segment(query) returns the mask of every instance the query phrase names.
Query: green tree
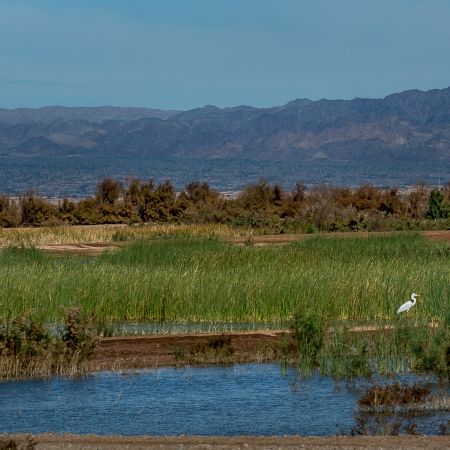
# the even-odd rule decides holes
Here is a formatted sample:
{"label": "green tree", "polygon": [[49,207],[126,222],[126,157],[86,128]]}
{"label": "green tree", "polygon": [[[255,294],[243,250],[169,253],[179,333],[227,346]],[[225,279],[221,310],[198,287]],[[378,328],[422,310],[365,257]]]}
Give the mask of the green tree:
{"label": "green tree", "polygon": [[161,182],[154,190],[154,184],[152,180],[148,180],[148,182],[142,186],[141,190],[142,198],[142,203],[139,209],[139,215],[142,221],[146,222],[153,221],[161,222],[168,221],[172,218],[171,214],[176,198],[175,190],[173,184],[169,181]]}
{"label": "green tree", "polygon": [[429,209],[427,215],[428,219],[436,219],[445,218],[449,217],[449,207],[444,201],[444,194],[439,190],[435,189],[431,191],[429,198]]}

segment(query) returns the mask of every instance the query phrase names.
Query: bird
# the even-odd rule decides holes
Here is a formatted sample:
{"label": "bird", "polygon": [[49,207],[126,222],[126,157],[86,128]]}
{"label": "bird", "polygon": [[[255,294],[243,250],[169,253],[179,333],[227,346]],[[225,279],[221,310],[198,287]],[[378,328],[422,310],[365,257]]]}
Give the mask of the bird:
{"label": "bird", "polygon": [[397,314],[407,311],[413,307],[416,303],[416,298],[419,297],[420,297],[420,295],[415,293],[412,293],[411,296],[411,300],[409,300],[400,306],[398,310],[397,309]]}

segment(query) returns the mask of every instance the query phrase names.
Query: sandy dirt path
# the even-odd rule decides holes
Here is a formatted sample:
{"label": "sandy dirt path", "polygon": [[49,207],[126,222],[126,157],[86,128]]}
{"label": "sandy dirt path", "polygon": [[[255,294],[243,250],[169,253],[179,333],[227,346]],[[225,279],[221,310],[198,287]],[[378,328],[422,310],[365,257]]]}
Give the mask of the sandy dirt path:
{"label": "sandy dirt path", "polygon": [[[32,437],[36,443],[36,450],[57,450],[61,449],[80,450],[133,450],[156,449],[261,449],[341,449],[437,449],[450,449],[450,437],[446,436],[363,436],[349,437],[345,436],[333,437],[310,437],[290,436],[268,437],[253,437],[241,436],[237,437],[197,436],[162,437],[140,436],[132,436],[128,437],[118,436],[68,435],[40,434]],[[24,442],[24,435],[12,435],[7,438],[12,438],[18,442]]]}

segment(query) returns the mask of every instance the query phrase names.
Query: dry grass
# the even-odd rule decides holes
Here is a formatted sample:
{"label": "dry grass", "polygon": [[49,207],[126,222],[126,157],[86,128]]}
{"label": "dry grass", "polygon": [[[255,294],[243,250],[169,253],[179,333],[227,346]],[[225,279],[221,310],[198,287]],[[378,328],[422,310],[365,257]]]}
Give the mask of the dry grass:
{"label": "dry grass", "polygon": [[50,352],[45,356],[40,355],[35,357],[24,358],[20,356],[1,356],[0,361],[0,379],[15,379],[35,377],[48,377],[56,375],[76,376],[84,374],[92,370],[87,361],[80,361],[80,356],[78,352],[72,355],[62,355],[56,356]]}
{"label": "dry grass", "polygon": [[[254,234],[251,230],[239,229],[225,225],[218,224],[198,225],[174,224],[158,224],[134,226],[119,224],[115,225],[95,225],[59,226],[32,228],[0,228],[0,248],[9,246],[26,247],[37,247],[45,249],[46,246],[52,246],[94,244],[109,244],[149,237],[184,235],[203,237],[217,237],[224,238],[235,244],[260,246],[271,245],[285,245],[294,241],[317,237],[317,234],[282,234],[276,235]],[[338,233],[319,233],[320,236],[352,238],[353,237],[369,237],[402,234],[402,232],[342,232]],[[426,237],[434,240],[450,242],[450,230],[423,231],[422,234]]]}
{"label": "dry grass", "polygon": [[434,396],[423,402],[413,402],[402,404],[383,405],[365,406],[360,407],[360,412],[375,413],[394,413],[398,414],[411,413],[430,413],[444,411],[450,411],[450,397],[446,396],[440,397]]}
{"label": "dry grass", "polygon": [[114,225],[68,226],[29,228],[0,228],[0,246],[37,247],[46,245],[69,244],[107,243],[131,240],[147,237],[153,237],[175,235],[182,235],[216,237],[238,236],[240,231],[225,225],[193,225],[171,224],[153,224],[138,226]]}

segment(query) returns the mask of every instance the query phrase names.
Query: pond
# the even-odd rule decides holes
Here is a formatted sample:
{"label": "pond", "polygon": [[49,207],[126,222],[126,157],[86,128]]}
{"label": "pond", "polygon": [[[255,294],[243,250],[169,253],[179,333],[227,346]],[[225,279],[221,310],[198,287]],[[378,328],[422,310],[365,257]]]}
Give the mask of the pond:
{"label": "pond", "polygon": [[[47,432],[87,434],[157,435],[330,435],[350,433],[355,424],[355,414],[358,399],[368,384],[362,381],[350,388],[344,384],[338,387],[333,379],[316,375],[302,379],[293,367],[282,373],[278,364],[243,364],[231,366],[172,368],[133,371],[124,373],[104,372],[79,378],[58,378],[0,382],[0,432],[17,432],[36,433]],[[417,424],[419,433],[432,434],[439,432],[439,424],[450,418],[448,411],[435,414],[421,415]]]}

